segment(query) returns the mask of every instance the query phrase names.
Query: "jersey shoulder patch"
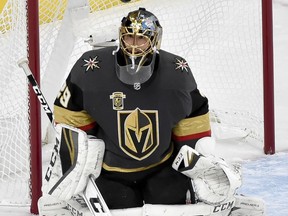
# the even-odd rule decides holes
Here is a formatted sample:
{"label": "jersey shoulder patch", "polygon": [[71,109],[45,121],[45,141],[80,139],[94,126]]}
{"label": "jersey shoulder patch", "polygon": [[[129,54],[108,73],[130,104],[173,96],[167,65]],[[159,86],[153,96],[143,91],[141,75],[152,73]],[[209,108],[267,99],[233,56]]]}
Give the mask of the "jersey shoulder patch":
{"label": "jersey shoulder patch", "polygon": [[196,82],[190,68],[188,63],[185,58],[162,50],[160,50],[160,61],[159,61],[161,73],[163,74],[163,77],[169,85],[173,86],[177,88],[181,88],[188,89],[192,90],[196,88]]}
{"label": "jersey shoulder patch", "polygon": [[85,70],[82,71],[86,72],[90,71],[91,72],[99,70],[103,67],[103,65],[107,64],[106,61],[111,61],[111,58],[115,58],[114,57],[112,54],[113,50],[117,49],[114,47],[109,47],[107,48],[102,48],[95,50],[88,51],[84,53],[78,61],[79,61],[79,65]]}
{"label": "jersey shoulder patch", "polygon": [[116,48],[114,47],[110,47],[106,48],[102,48],[97,50],[91,50],[84,53],[77,61],[74,65],[70,72],[71,76],[71,82],[76,83],[81,86],[82,80],[85,79],[89,79],[97,74],[97,76],[101,74],[103,74],[103,72],[111,71],[111,69],[115,65],[110,63],[114,61],[114,57],[112,53]]}

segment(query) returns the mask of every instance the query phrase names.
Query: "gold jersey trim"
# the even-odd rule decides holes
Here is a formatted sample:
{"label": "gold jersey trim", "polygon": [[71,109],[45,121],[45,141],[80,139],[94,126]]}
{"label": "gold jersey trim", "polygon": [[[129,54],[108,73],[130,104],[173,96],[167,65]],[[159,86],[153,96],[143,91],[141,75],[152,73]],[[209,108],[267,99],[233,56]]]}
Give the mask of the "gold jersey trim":
{"label": "gold jersey trim", "polygon": [[171,156],[174,150],[173,144],[171,148],[171,149],[167,155],[159,162],[145,167],[131,168],[114,167],[110,166],[105,163],[103,163],[102,168],[108,171],[120,172],[125,173],[129,173],[143,171],[153,168],[163,163],[168,160]]}
{"label": "gold jersey trim", "polygon": [[91,124],[95,122],[95,121],[85,110],[79,111],[74,111],[68,110],[59,106],[55,105],[54,108],[55,122],[58,123],[62,123],[75,127],[79,128],[84,127]]}
{"label": "gold jersey trim", "polygon": [[205,114],[200,116],[184,119],[179,122],[173,129],[173,134],[177,136],[184,136],[202,133],[211,130],[210,123],[209,113],[207,113]]}

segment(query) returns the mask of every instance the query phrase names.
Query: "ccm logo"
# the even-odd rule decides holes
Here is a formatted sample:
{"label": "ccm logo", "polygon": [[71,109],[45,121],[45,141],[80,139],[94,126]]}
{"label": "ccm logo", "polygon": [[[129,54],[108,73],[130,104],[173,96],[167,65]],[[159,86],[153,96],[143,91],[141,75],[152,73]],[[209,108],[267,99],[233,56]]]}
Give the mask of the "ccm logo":
{"label": "ccm logo", "polygon": [[232,201],[230,202],[224,203],[220,205],[214,207],[213,213],[214,212],[220,212],[225,210],[230,209],[234,206],[234,201]]}
{"label": "ccm logo", "polygon": [[52,112],[49,107],[46,101],[39,88],[37,87],[39,86],[33,86],[34,91],[36,94],[39,100],[42,105],[42,106],[46,113],[52,113]]}

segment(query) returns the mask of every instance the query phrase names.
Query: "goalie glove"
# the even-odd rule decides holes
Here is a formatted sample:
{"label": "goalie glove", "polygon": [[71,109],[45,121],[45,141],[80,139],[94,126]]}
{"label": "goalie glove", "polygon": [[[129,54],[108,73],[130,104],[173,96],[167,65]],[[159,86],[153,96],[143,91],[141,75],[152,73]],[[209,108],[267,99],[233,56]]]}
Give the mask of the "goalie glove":
{"label": "goalie glove", "polygon": [[92,174],[96,177],[100,176],[105,146],[103,140],[88,135],[82,130],[63,124],[58,124],[56,130],[60,132],[60,147],[56,144],[54,148],[58,154],[55,157],[55,150],[52,154],[50,165],[47,170],[45,178],[46,182],[42,188],[43,192],[53,196],[61,200],[69,200],[71,197],[80,193],[85,190],[89,175]]}
{"label": "goalie glove", "polygon": [[224,160],[220,159],[210,156],[205,157],[191,147],[185,145],[181,148],[172,165],[174,169],[182,173],[192,179],[192,182],[194,187],[195,193],[199,200],[209,204],[215,205],[219,204],[235,194],[236,189],[240,187],[241,183],[241,179],[240,166],[229,166]]}

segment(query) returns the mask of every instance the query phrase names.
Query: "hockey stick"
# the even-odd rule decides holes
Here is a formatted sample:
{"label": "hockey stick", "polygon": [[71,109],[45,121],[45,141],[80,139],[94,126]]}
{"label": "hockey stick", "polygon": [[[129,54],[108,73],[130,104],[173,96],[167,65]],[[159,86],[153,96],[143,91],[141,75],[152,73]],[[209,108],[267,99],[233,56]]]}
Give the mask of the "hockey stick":
{"label": "hockey stick", "polygon": [[22,58],[24,59],[21,59],[17,62],[19,67],[21,67],[24,71],[28,79],[31,84],[34,91],[38,98],[39,102],[40,102],[43,109],[44,110],[53,126],[54,128],[54,118],[53,113],[48,104],[44,96],[41,91],[37,82],[30,69],[28,65],[28,61],[26,58]]}
{"label": "hockey stick", "polygon": [[[86,188],[82,194],[81,194],[83,197],[89,209],[94,216],[111,216],[109,209],[98,188],[94,181],[96,181],[92,173],[89,177]],[[18,61],[18,66],[22,68],[26,75],[35,93],[36,94],[41,105],[48,117],[55,131],[55,126],[54,117],[53,113],[48,104],[38,84],[29,67],[28,63],[28,59],[24,58]],[[51,154],[58,154],[59,150],[59,143],[60,143],[56,135],[56,143],[53,149],[54,152]],[[45,177],[46,180],[49,181],[51,175],[46,175],[49,171],[49,166],[48,168]],[[86,190],[88,189],[92,191],[90,191]]]}

